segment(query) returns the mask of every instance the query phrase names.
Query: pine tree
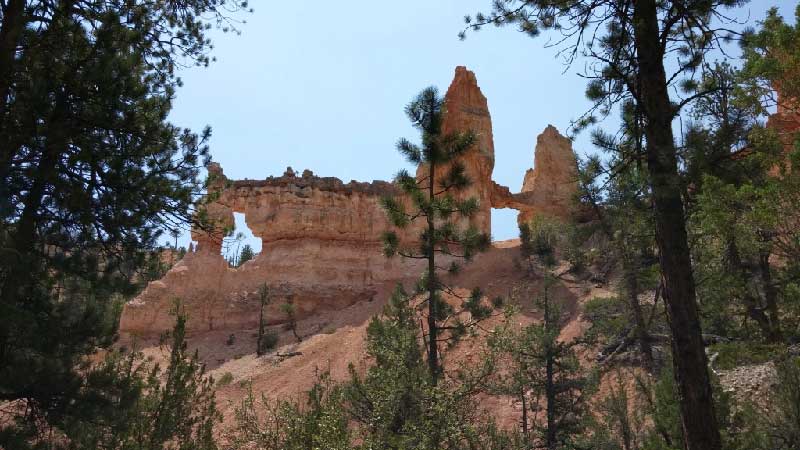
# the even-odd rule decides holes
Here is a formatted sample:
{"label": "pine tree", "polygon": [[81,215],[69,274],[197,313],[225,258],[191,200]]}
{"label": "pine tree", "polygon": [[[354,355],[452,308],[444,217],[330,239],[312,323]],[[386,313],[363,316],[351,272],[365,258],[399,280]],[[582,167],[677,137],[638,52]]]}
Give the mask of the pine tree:
{"label": "pine tree", "polygon": [[135,293],[161,233],[191,220],[195,195],[204,189],[198,177],[208,157],[208,130],[196,134],[166,122],[177,85],[176,66],[208,63],[210,42],[205,34],[207,19],[221,18],[241,6],[219,2],[158,3],[133,2],[13,1],[4,2],[0,12],[0,253],[0,401],[23,402],[30,412],[26,425],[58,428],[80,411],[75,402],[92,400],[79,392],[85,377],[83,357],[111,344],[115,335],[119,301]]}
{"label": "pine tree", "polygon": [[143,412],[137,416],[147,419],[140,422],[133,432],[138,442],[145,443],[145,447],[155,450],[174,440],[183,448],[217,449],[213,434],[213,426],[223,418],[217,410],[214,397],[214,380],[204,376],[205,366],[200,361],[197,351],[189,354],[185,337],[186,315],[176,305],[176,324],[171,333],[170,357],[168,365],[163,375],[159,377],[158,368],[154,369],[149,378],[150,387],[143,402],[151,408],[149,414]]}
{"label": "pine tree", "polygon": [[[737,94],[750,97],[751,104],[761,107],[760,112],[765,112],[770,106],[777,106],[780,111],[797,113],[799,108],[796,99],[800,98],[800,76],[797,71],[800,61],[800,11],[795,8],[795,25],[788,24],[778,13],[778,9],[774,7],[769,10],[767,16],[756,31],[747,34],[743,40],[743,58],[745,63],[742,68],[745,85]],[[776,90],[780,91],[782,97],[778,98]]]}
{"label": "pine tree", "polygon": [[[573,349],[579,342],[561,342],[559,337],[564,317],[561,305],[551,296],[551,287],[556,282],[552,270],[556,263],[556,249],[560,230],[555,222],[541,219],[520,226],[522,268],[528,280],[532,280],[539,272],[543,272],[543,289],[533,304],[542,310],[542,321],[517,330],[510,326],[497,330],[488,343],[497,357],[507,356],[510,366],[507,372],[499,371],[492,385],[497,392],[516,397],[522,403],[521,422],[522,435],[530,448],[544,448],[548,449],[567,448],[583,430],[583,421],[592,387],[592,382],[580,365]],[[543,406],[545,417],[539,417]]]}
{"label": "pine tree", "polygon": [[[239,267],[241,264],[240,260],[242,243],[245,238],[244,232],[238,232],[234,235],[223,238],[224,252],[227,255],[231,255],[226,258],[230,267]],[[223,230],[224,234],[228,230]],[[230,230],[231,235],[234,230]]]}
{"label": "pine tree", "polygon": [[[354,366],[350,366],[351,381],[345,385],[345,396],[352,419],[359,431],[357,435],[364,449],[407,449],[436,450],[474,448],[486,448],[488,438],[481,432],[491,429],[479,415],[474,399],[477,376],[465,375],[457,385],[446,380],[435,380],[423,358],[425,348],[420,345],[418,320],[411,296],[398,285],[381,315],[372,319],[367,329],[367,354],[373,363],[363,376],[359,375]],[[486,368],[480,368],[479,372],[485,373]]]}
{"label": "pine tree", "polygon": [[245,263],[253,259],[255,254],[252,248],[249,244],[245,244],[242,248],[239,254],[236,266],[239,267]]}
{"label": "pine tree", "polygon": [[[437,254],[451,259],[449,270],[454,272],[458,270],[457,258],[470,260],[475,253],[489,246],[489,237],[471,226],[462,230],[452,217],[468,218],[478,210],[477,199],[458,200],[454,195],[468,186],[470,182],[458,158],[472,148],[476,139],[472,132],[442,133],[442,123],[445,112],[443,102],[434,87],[424,89],[405,109],[408,117],[421,134],[421,147],[403,138],[398,141],[397,148],[409,162],[423,169],[424,175],[418,179],[402,169],[395,178],[395,183],[403,191],[404,198],[384,198],[382,203],[392,223],[402,230],[423,221],[416,249],[410,243],[401,241],[396,232],[387,232],[383,235],[385,254],[390,257],[398,254],[405,258],[426,259],[427,267],[420,288],[427,293],[427,356],[428,366],[434,380],[438,380],[442,373],[439,349],[440,342],[461,336],[468,325],[460,319],[462,311],[455,311],[442,299],[442,292],[446,287],[438,274],[442,267],[437,264]],[[469,312],[472,321],[484,319],[489,313],[481,303],[481,292],[476,290],[463,304],[463,310]],[[445,330],[453,330],[450,337],[442,335]]]}
{"label": "pine tree", "polygon": [[[581,199],[593,210],[597,220],[596,228],[609,243],[608,252],[615,268],[619,269],[622,281],[617,289],[619,293],[618,299],[625,305],[625,316],[630,318],[628,330],[617,347],[621,349],[632,343],[637,343],[645,366],[651,370],[657,370],[652,350],[650,332],[651,322],[645,315],[638,297],[653,284],[657,260],[653,250],[655,246],[651,231],[653,218],[650,209],[650,199],[645,173],[635,166],[620,170],[624,156],[637,145],[637,140],[626,133],[620,143],[615,137],[596,132],[592,139],[598,147],[615,153],[605,163],[596,157],[590,157],[580,166],[579,173]],[[606,179],[605,175],[610,173],[614,175]],[[628,127],[628,132],[633,131],[634,127]],[[655,290],[660,295],[660,287]]]}
{"label": "pine tree", "polygon": [[174,240],[174,245],[170,254],[170,266],[173,266],[175,262],[175,258],[178,251],[178,238],[180,235],[180,230],[176,229],[169,230],[169,234]]}
{"label": "pine tree", "polygon": [[[494,3],[491,14],[467,18],[467,27],[474,30],[488,24],[499,25],[514,24],[532,37],[550,29],[562,34],[569,63],[581,55],[589,59],[586,76],[589,80],[587,95],[595,107],[577,124],[582,128],[597,122],[596,113],[605,117],[622,102],[631,101],[642,118],[644,142],[638,159],[645,163],[653,202],[655,232],[664,284],[663,294],[671,328],[674,374],[681,400],[681,412],[687,450],[720,450],[721,444],[704,349],[687,233],[683,191],[678,171],[678,157],[672,125],[682,108],[707,95],[707,91],[697,91],[697,70],[729,31],[711,22],[723,18],[724,9],[744,3],[739,0],[722,0],[713,2],[586,0],[523,0]],[[671,91],[686,95],[671,97]]]}
{"label": "pine tree", "polygon": [[800,446],[800,395],[800,357],[789,357],[778,365],[778,380],[775,384],[773,390],[774,408],[763,417],[767,434],[771,442],[769,448],[779,450],[788,450]]}
{"label": "pine tree", "polygon": [[573,349],[575,343],[560,342],[558,338],[562,322],[561,309],[549,292],[549,285],[553,280],[547,277],[543,292],[536,303],[543,311],[542,323],[530,325],[519,331],[506,330],[493,337],[491,344],[495,351],[510,356],[511,366],[509,373],[498,382],[500,392],[517,397],[522,404],[521,417],[522,432],[531,445],[538,441],[542,447],[551,450],[568,446],[583,430],[583,417],[588,405],[587,400],[592,390],[589,378],[584,374]]}
{"label": "pine tree", "polygon": [[[773,8],[757,31],[746,35],[743,41],[744,65],[740,70],[721,63],[707,70],[700,87],[716,91],[696,104],[692,112],[697,123],[686,131],[688,179],[694,186],[695,201],[690,210],[691,230],[694,236],[693,256],[697,263],[698,273],[705,281],[698,289],[704,304],[704,316],[712,332],[737,339],[745,339],[757,333],[764,340],[775,343],[783,341],[787,332],[786,321],[793,322],[797,316],[796,288],[800,273],[795,263],[784,264],[779,261],[794,261],[799,254],[796,206],[800,204],[800,184],[792,173],[797,157],[797,136],[783,130],[784,114],[797,114],[788,93],[795,92],[800,78],[791,61],[797,61],[798,27],[788,26]],[[774,104],[776,87],[783,93],[778,115],[769,119],[778,126],[764,127],[763,119]],[[741,320],[731,320],[731,316],[741,316]]]}
{"label": "pine tree", "polygon": [[348,410],[345,402],[343,386],[332,381],[329,373],[321,373],[317,378],[313,386],[306,394],[302,402],[295,402],[283,399],[279,400],[270,400],[263,394],[257,400],[250,386],[247,395],[235,409],[236,426],[230,436],[231,449],[294,450],[323,449],[330,450],[347,450],[360,448],[351,444],[353,434],[348,426]]}
{"label": "pine tree", "polygon": [[259,289],[259,303],[260,307],[259,312],[259,321],[257,343],[257,355],[262,356],[266,350],[265,331],[265,324],[264,309],[270,302],[269,290],[266,284],[263,284]]}
{"label": "pine tree", "polygon": [[23,422],[23,426],[0,429],[0,436],[6,448],[50,448],[57,449],[92,448],[161,450],[165,448],[213,450],[217,447],[212,431],[222,417],[216,407],[214,392],[214,380],[206,376],[204,366],[200,361],[196,352],[189,353],[185,337],[185,316],[176,308],[176,322],[168,337],[169,362],[165,369],[153,364],[137,351],[122,352],[118,350],[110,351],[101,362],[86,368],[86,375],[77,398],[58,428],[35,430],[41,426]]}
{"label": "pine tree", "polygon": [[383,317],[372,318],[367,330],[367,353],[375,362],[364,377],[359,376],[354,366],[350,367],[351,381],[347,389],[347,396],[351,404],[351,413],[355,421],[369,430],[364,443],[375,448],[403,448],[402,443],[414,433],[414,425],[424,414],[424,403],[427,389],[432,386],[430,373],[427,369],[418,340],[418,327],[413,308],[409,304],[409,295],[398,285],[384,309]]}
{"label": "pine tree", "polygon": [[420,344],[417,312],[412,304],[412,298],[398,285],[381,315],[372,318],[367,328],[366,353],[371,362],[363,375],[351,364],[349,368],[351,380],[340,384],[332,381],[328,373],[322,373],[302,402],[284,400],[270,401],[263,395],[259,403],[251,391],[235,412],[237,426],[232,437],[233,448],[296,449],[415,449],[420,450],[509,449],[509,439],[480,416],[473,398],[476,385],[468,383],[456,385],[445,380],[435,384],[424,359],[425,348]]}

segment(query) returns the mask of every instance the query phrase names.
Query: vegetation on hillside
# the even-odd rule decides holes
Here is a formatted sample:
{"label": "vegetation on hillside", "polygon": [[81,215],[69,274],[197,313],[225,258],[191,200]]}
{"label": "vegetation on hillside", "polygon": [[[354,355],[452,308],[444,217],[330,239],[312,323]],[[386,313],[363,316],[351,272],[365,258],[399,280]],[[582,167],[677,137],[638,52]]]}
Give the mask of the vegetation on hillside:
{"label": "vegetation on hillside", "polygon": [[[746,0],[514,0],[493,2],[490,13],[467,17],[468,34],[486,25],[514,25],[532,37],[555,32],[569,63],[585,60],[590,112],[576,112],[575,132],[590,129],[598,154],[580,161],[575,219],[563,223],[540,216],[520,225],[519,280],[507,299],[487,299],[477,285],[468,293],[448,283],[462,263],[488,247],[490,238],[468,225],[479,205],[462,194],[471,183],[459,158],[473,149],[477,137],[470,131],[446,134],[441,130],[446,107],[435,88],[424,89],[405,109],[421,137],[418,145],[402,138],[396,146],[420,175],[400,171],[394,181],[403,195],[381,203],[396,230],[384,234],[385,255],[422,260],[427,266],[412,289],[399,285],[380,314],[368,323],[364,370],[352,366],[345,381],[322,373],[302,400],[272,399],[251,390],[235,410],[235,427],[222,434],[214,390],[232,382],[230,371],[216,384],[186,341],[186,316],[176,302],[174,328],[161,342],[168,361],[163,368],[137,350],[115,345],[121,305],[166,268],[156,244],[165,233],[177,242],[178,228],[191,222],[203,227],[201,170],[209,160],[208,129],[197,134],[166,121],[179,82],[177,68],[210,63],[208,29],[247,9],[247,2],[217,0],[96,2],[0,0],[0,448],[213,449],[218,447],[280,449],[425,449],[786,450],[800,448],[800,176],[800,138],[765,120],[769,113],[800,114],[800,6],[792,25],[772,10],[756,28],[737,31],[727,14]],[[766,398],[745,399],[721,386],[717,372],[748,365],[767,366],[776,376]],[[502,394],[519,406],[519,427],[501,428],[481,411],[481,400]],[[578,311],[552,294],[557,284],[608,286],[614,295],[589,299]],[[263,356],[278,343],[266,328],[270,290],[262,285],[255,355]],[[277,307],[298,343],[298,304],[290,297]],[[580,336],[563,337],[564,325],[579,315],[588,329]],[[230,264],[237,268],[255,256],[250,245],[238,246]],[[471,347],[469,365],[445,357],[462,345]],[[736,41],[742,48],[742,57],[717,61]],[[620,127],[609,132],[603,119],[618,114]]]}

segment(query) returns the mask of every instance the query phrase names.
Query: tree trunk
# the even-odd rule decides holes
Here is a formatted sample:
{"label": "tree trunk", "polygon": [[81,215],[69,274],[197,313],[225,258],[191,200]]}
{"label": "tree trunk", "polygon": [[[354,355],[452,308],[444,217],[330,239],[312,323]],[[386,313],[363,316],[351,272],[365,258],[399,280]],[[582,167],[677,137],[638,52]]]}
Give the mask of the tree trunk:
{"label": "tree trunk", "polygon": [[773,282],[769,260],[770,252],[762,252],[759,256],[760,273],[765,295],[765,304],[766,310],[769,316],[770,328],[768,338],[770,342],[778,342],[782,341],[783,337],[780,324],[780,317],[778,305],[778,292]]}
{"label": "tree trunk", "polygon": [[738,275],[744,284],[741,300],[747,310],[747,314],[751,319],[757,323],[764,337],[771,342],[775,342],[774,328],[770,319],[764,311],[757,293],[755,295],[752,290],[748,288],[748,281],[752,276],[742,261],[738,248],[733,237],[729,236],[725,251],[727,263],[726,268],[732,273]]}
{"label": "tree trunk", "polygon": [[19,41],[26,22],[25,13],[25,0],[9,0],[3,11],[3,19],[0,25],[0,118],[1,120],[6,110],[12,83],[14,62]]}
{"label": "tree trunk", "polygon": [[264,352],[263,351],[264,322],[264,302],[263,298],[260,301],[259,326],[258,330],[257,343],[257,355],[262,356]]}
{"label": "tree trunk", "polygon": [[546,372],[545,386],[546,402],[546,424],[545,445],[548,450],[556,450],[557,446],[556,404],[556,396],[554,378],[555,348],[554,350],[556,336],[552,335],[553,329],[559,326],[558,319],[554,319],[551,314],[547,286],[545,286],[544,295],[544,324],[547,336]]}
{"label": "tree trunk", "polygon": [[552,354],[548,354],[546,364],[546,399],[547,403],[546,410],[547,417],[546,442],[546,448],[549,450],[556,450],[557,446],[556,437],[555,408],[555,397],[554,374],[554,363]]}
{"label": "tree trunk", "polygon": [[528,420],[527,402],[525,389],[523,386],[520,390],[520,396],[522,404],[522,414],[521,421],[523,437],[527,443],[529,439]]}
{"label": "tree trunk", "polygon": [[664,294],[672,337],[672,349],[675,380],[679,390],[681,416],[686,450],[721,450],[721,444],[696,301],[694,282],[685,226],[685,221],[672,127],[674,109],[669,97],[660,38],[660,31],[656,0],[636,0],[634,4],[634,33],[639,66],[638,76],[639,96],[646,119],[645,129],[647,158],[654,201],[657,240],[664,283]]}
{"label": "tree trunk", "polygon": [[428,238],[426,250],[428,254],[428,278],[427,283],[428,297],[428,319],[427,317],[429,335],[428,344],[428,361],[429,369],[434,386],[438,381],[440,371],[438,353],[438,332],[436,304],[435,249],[435,223],[434,210],[431,205],[435,199],[434,182],[435,178],[435,164],[432,160],[429,165],[429,178],[428,182],[429,198],[430,203],[427,213]]}
{"label": "tree trunk", "polygon": [[640,291],[636,263],[632,259],[628,248],[624,250],[627,254],[624,257],[623,266],[625,286],[625,291],[634,320],[635,334],[647,369],[653,371],[655,367],[650,338],[644,318],[638,296]]}
{"label": "tree trunk", "polygon": [[[32,184],[23,202],[24,206],[19,220],[15,225],[9,239],[13,246],[8,259],[3,263],[7,271],[0,287],[0,309],[7,315],[19,309],[20,299],[24,298],[38,279],[40,272],[37,268],[39,257],[37,253],[37,239],[36,235],[42,220],[41,211],[48,188],[52,185],[57,177],[59,160],[67,144],[67,139],[62,126],[66,118],[66,101],[60,94],[56,101],[55,110],[48,123],[44,145],[37,169],[32,175]],[[7,363],[7,353],[13,345],[13,320],[0,321],[0,371],[4,370]]]}
{"label": "tree trunk", "polygon": [[[6,180],[11,171],[11,166],[17,147],[13,145],[5,128],[9,122],[6,118],[11,87],[13,83],[16,52],[26,22],[25,13],[25,0],[9,0],[3,11],[3,19],[0,25],[0,198],[9,198],[10,194]],[[8,211],[1,211],[4,215]]]}

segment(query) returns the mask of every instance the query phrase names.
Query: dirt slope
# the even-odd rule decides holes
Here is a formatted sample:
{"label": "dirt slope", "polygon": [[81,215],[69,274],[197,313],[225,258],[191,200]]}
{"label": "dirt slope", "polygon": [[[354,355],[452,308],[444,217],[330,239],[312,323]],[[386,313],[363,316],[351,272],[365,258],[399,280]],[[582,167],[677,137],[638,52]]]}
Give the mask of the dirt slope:
{"label": "dirt slope", "polygon": [[[363,301],[341,310],[311,317],[299,322],[299,333],[304,339],[298,344],[291,333],[280,326],[272,328],[281,335],[277,350],[261,357],[255,355],[256,329],[235,331],[210,331],[189,336],[189,346],[198,350],[214,379],[231,376],[233,381],[218,389],[218,403],[225,417],[220,432],[232,425],[234,409],[242,400],[251,386],[256,395],[264,394],[270,398],[299,398],[313,383],[317,374],[327,370],[334,380],[346,380],[350,363],[362,372],[367,365],[364,341],[369,320],[381,311],[395,283],[387,281],[373,301]],[[520,313],[509,319],[521,325],[530,324],[540,316],[529,301],[541,290],[541,280],[523,281],[523,273],[515,262],[519,255],[518,240],[495,242],[489,251],[477,257],[448,282],[466,290],[479,286],[488,298],[499,296],[508,298],[515,291]],[[581,319],[581,304],[591,297],[613,295],[607,289],[563,275],[551,290],[551,295],[562,303],[567,315],[561,338],[568,341],[582,334],[586,326]],[[483,323],[477,338],[465,341],[448,351],[444,358],[448,368],[480,361],[485,336],[505,319],[499,315]],[[518,407],[509,398],[483,397],[480,404],[501,426],[514,427],[519,415]],[[146,342],[144,352],[158,360],[164,358],[164,351],[154,342]],[[302,353],[291,357],[279,356],[291,352]],[[408,288],[414,279],[402,280]],[[563,267],[556,272],[565,272]]]}

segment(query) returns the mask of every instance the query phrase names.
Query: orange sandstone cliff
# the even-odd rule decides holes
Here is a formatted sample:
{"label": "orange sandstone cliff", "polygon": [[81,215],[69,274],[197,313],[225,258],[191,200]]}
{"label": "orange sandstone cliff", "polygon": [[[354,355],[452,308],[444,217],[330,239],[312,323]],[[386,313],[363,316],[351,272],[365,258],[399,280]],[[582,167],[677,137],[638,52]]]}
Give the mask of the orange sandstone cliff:
{"label": "orange sandstone cliff", "polygon": [[[205,206],[206,214],[220,227],[216,233],[193,229],[192,237],[199,245],[160,280],[150,283],[139,296],[125,305],[120,326],[122,333],[152,336],[170,328],[174,319],[168,313],[178,298],[189,317],[187,328],[191,331],[248,329],[255,327],[258,319],[258,288],[265,283],[271,287],[272,301],[267,315],[273,323],[285,320],[277,305],[292,301],[300,319],[328,310],[341,310],[360,301],[371,299],[395,282],[417,278],[423,269],[418,261],[385,258],[382,254],[381,234],[391,227],[379,203],[383,196],[399,194],[394,184],[384,181],[344,183],[337,178],[316,176],[308,170],[299,176],[289,169],[283,176],[257,180],[228,180],[218,163],[209,167],[210,187],[214,200]],[[472,130],[479,141],[461,160],[473,185],[461,195],[479,199],[480,211],[469,221],[482,232],[491,233],[491,208],[512,208],[520,211],[520,220],[530,220],[536,213],[566,218],[571,214],[574,195],[577,191],[576,162],[570,141],[550,125],[538,136],[534,159],[535,169],[526,171],[522,193],[512,194],[509,189],[492,181],[495,152],[488,104],[479,87],[474,73],[463,67],[456,67],[454,79],[445,96],[444,132]],[[262,242],[262,252],[239,268],[230,268],[221,254],[222,234],[233,227],[233,212],[243,213],[248,226]],[[404,237],[413,238],[413,229]]]}

